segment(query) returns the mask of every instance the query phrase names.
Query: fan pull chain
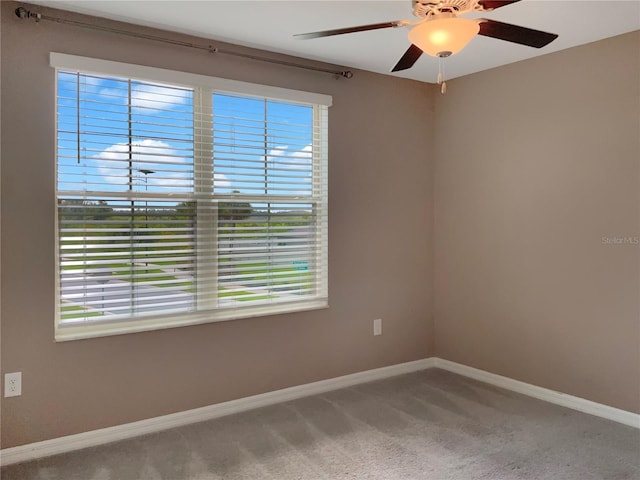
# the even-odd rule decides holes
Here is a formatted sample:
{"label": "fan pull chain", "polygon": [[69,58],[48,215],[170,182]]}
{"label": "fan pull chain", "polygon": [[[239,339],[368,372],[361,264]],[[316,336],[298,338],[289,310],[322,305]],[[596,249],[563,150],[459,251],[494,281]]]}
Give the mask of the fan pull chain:
{"label": "fan pull chain", "polygon": [[438,56],[438,65],[439,69],[437,79],[437,83],[442,86],[441,87],[441,94],[446,94],[446,83],[444,79],[445,75],[444,67],[443,62],[443,57],[442,56]]}

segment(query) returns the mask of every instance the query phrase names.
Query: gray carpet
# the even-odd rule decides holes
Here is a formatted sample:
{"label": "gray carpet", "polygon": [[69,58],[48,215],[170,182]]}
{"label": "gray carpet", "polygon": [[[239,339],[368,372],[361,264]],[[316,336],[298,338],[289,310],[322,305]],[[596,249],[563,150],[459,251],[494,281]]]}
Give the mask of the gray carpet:
{"label": "gray carpet", "polygon": [[640,479],[640,430],[539,401],[443,371],[432,369],[298,400],[156,434],[3,468],[1,480],[59,479],[64,480],[180,480],[257,479],[290,480],[355,479],[503,480],[518,479],[581,480],[604,479],[611,480]]}

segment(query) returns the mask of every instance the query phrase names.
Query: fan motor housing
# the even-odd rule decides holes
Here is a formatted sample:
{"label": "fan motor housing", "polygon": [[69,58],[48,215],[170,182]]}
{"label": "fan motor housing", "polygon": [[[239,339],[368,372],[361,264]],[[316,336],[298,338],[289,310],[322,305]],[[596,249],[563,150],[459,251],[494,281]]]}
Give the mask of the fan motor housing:
{"label": "fan motor housing", "polygon": [[413,15],[419,18],[424,18],[445,13],[451,13],[455,15],[463,14],[468,12],[477,11],[484,11],[484,8],[479,4],[479,0],[446,0],[438,1],[416,0],[411,0],[413,8]]}

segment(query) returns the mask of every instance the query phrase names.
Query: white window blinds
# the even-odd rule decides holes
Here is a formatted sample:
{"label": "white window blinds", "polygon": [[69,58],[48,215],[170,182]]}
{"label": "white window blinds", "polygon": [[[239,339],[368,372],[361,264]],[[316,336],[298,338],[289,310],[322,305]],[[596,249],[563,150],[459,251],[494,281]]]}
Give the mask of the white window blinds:
{"label": "white window blinds", "polygon": [[[327,105],[289,100],[305,92],[289,92],[286,100],[250,94],[229,89],[229,81],[224,81],[224,91],[217,89],[213,78],[185,75],[183,83],[165,83],[161,70],[140,68],[140,77],[109,75],[113,62],[91,61],[91,72],[68,67],[70,57],[65,55],[57,69],[58,306],[56,337],[60,340],[323,307],[327,305]],[[96,64],[108,73],[96,73]],[[115,64],[129,70],[135,66]]]}

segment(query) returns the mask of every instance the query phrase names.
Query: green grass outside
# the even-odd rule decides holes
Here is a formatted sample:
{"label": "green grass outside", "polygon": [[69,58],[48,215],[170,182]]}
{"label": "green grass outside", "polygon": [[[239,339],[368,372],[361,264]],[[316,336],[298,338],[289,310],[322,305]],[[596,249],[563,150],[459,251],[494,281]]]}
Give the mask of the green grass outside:
{"label": "green grass outside", "polygon": [[242,301],[255,301],[272,299],[278,297],[276,295],[262,294],[257,294],[247,291],[228,291],[223,287],[221,287],[218,292],[218,298],[234,297],[235,300]]}
{"label": "green grass outside", "polygon": [[[237,267],[237,273],[248,280],[259,280],[269,279],[271,284],[277,286],[281,286],[293,283],[303,283],[308,282],[310,289],[312,281],[312,274],[303,270],[299,270],[295,267],[288,267],[268,268],[268,263],[244,264]],[[265,276],[268,272],[272,275]]]}
{"label": "green grass outside", "polygon": [[[153,286],[161,288],[172,287],[183,287],[191,285],[194,282],[183,282],[167,284],[157,284],[154,282],[169,281],[178,281],[177,277],[168,274],[159,268],[146,268],[136,267],[132,268],[131,264],[127,263],[113,263],[99,266],[102,269],[111,269],[110,275],[115,279],[130,282],[141,282]],[[62,267],[66,270],[77,270],[85,268],[85,265],[74,265]],[[152,279],[148,278],[141,278],[137,276],[143,274],[152,274],[157,275]],[[91,275],[91,269],[88,269],[89,275]]]}
{"label": "green grass outside", "polygon": [[[82,318],[102,316],[104,314],[98,311],[89,310],[77,305],[61,305],[61,316],[63,320],[75,319]],[[75,313],[68,313],[70,312],[77,312]]]}
{"label": "green grass outside", "polygon": [[[269,268],[269,264],[265,262],[251,263],[237,266],[235,274],[241,276],[246,280],[253,281],[270,280],[270,284],[274,286],[285,286],[292,283],[308,283],[308,286],[302,284],[301,288],[312,288],[312,274],[294,267],[287,267]],[[114,278],[122,281],[149,282],[150,278],[140,278],[135,275],[152,274],[156,275],[148,285],[160,288],[180,288],[189,293],[196,294],[196,289],[193,281],[187,281],[179,282],[177,277],[167,274],[160,268],[133,268],[127,263],[113,263],[99,267],[114,270],[110,273]],[[279,297],[277,294],[257,294],[246,290],[230,291],[221,286],[218,292],[218,298],[233,298],[242,302],[267,300]],[[79,306],[67,305],[62,310],[64,319],[80,318],[103,315],[101,312],[89,311]],[[170,261],[159,261],[150,263],[151,267],[158,265],[167,266],[177,263]],[[64,267],[71,270],[85,268],[84,264]],[[156,284],[155,281],[175,281],[175,283],[165,284]],[[229,263],[226,259],[219,263]],[[78,313],[64,313],[75,311]]]}
{"label": "green grass outside", "polygon": [[[158,281],[177,280],[176,276],[169,275],[161,269],[157,268],[150,268],[132,267],[131,264],[124,263],[120,264],[113,264],[108,266],[114,269],[111,274],[113,276],[121,280],[126,281],[141,282]],[[144,274],[152,274],[156,275],[161,274],[152,279],[148,278],[141,278],[137,276]],[[166,285],[155,285],[151,283],[148,284],[161,287]]]}

